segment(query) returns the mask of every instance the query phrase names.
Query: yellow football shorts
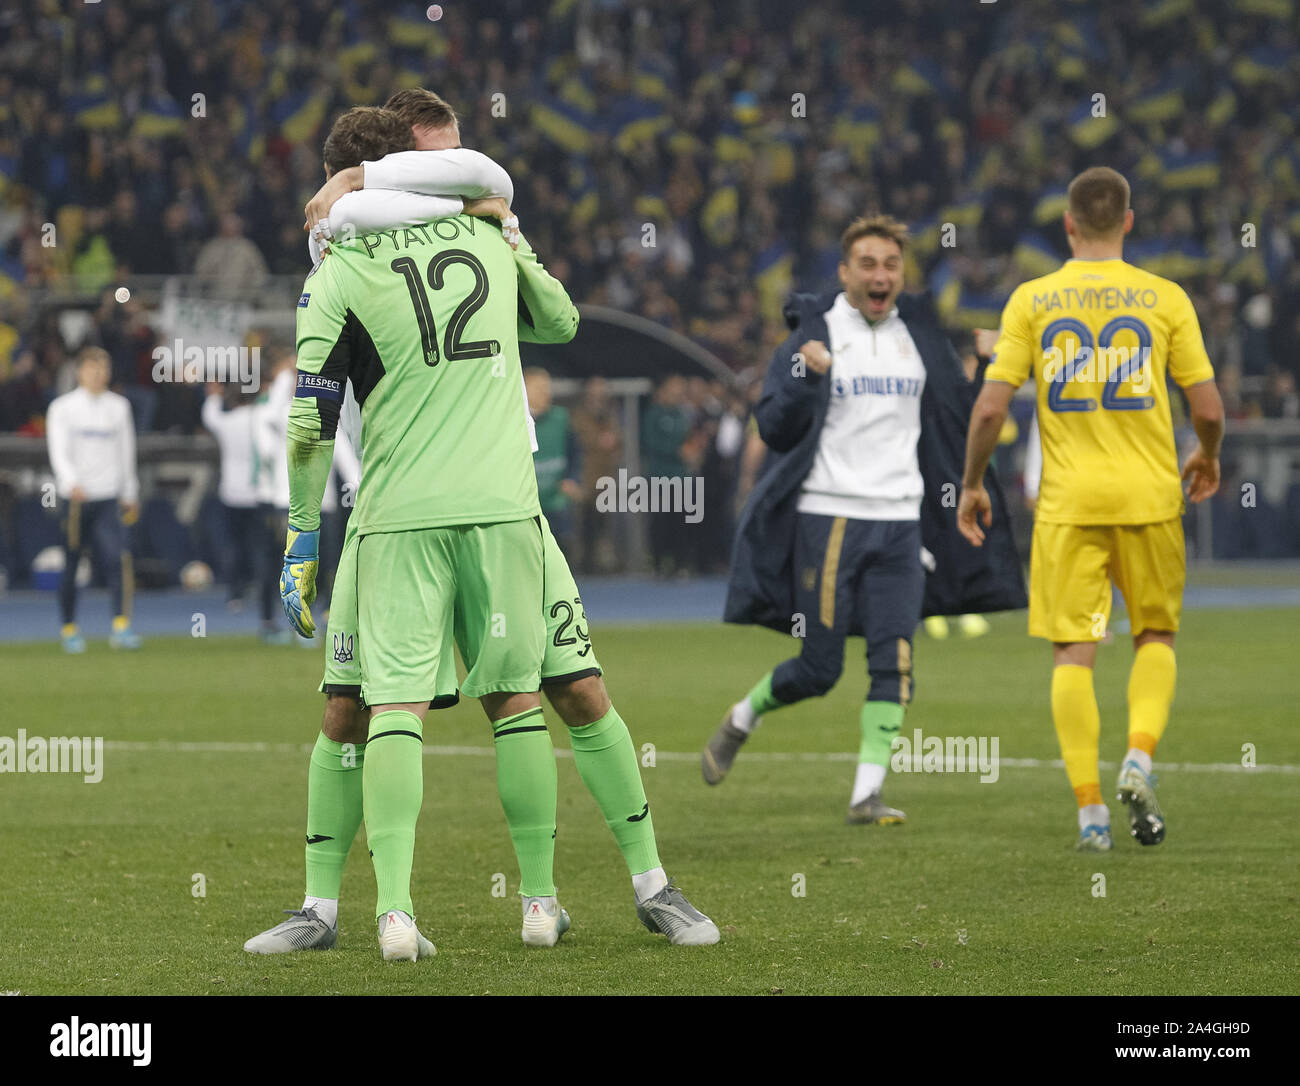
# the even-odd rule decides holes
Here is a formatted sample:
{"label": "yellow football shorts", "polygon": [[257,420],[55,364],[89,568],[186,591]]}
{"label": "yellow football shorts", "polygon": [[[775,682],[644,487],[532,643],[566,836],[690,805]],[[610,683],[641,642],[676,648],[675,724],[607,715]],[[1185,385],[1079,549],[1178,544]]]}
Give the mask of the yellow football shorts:
{"label": "yellow football shorts", "polygon": [[1029,634],[1056,642],[1099,642],[1106,632],[1111,608],[1111,584],[1118,588],[1126,602],[1133,636],[1148,629],[1175,632],[1179,627],[1186,570],[1184,536],[1180,518],[1143,525],[1102,526],[1035,523],[1032,542],[1030,576]]}

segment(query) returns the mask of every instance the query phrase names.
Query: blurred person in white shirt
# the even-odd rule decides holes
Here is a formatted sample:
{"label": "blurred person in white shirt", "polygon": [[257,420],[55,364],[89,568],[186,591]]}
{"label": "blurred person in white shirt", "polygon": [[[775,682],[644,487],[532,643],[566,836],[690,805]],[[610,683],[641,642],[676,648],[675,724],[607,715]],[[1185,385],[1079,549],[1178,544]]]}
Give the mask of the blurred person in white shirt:
{"label": "blurred person in white shirt", "polygon": [[77,388],[52,400],[46,418],[48,453],[55,477],[57,494],[61,501],[65,564],[60,584],[61,640],[65,652],[84,653],[86,645],[76,621],[77,589],[76,576],[80,558],[87,545],[94,547],[111,589],[113,612],[110,646],[119,649],[139,649],[142,640],[131,630],[130,618],[134,583],[128,530],[139,517],[139,488],[136,466],[135,432],[130,404],[125,398],[108,390],[111,373],[111,357],[100,347],[88,347],[79,354]]}
{"label": "blurred person in white shirt", "polygon": [[240,609],[246,589],[251,585],[258,587],[264,623],[275,614],[275,599],[265,591],[267,544],[263,517],[258,501],[254,439],[255,412],[251,399],[233,399],[223,385],[211,383],[200,415],[202,422],[218,443],[220,459],[218,498],[223,509],[228,541],[223,572],[227,581],[230,609]]}

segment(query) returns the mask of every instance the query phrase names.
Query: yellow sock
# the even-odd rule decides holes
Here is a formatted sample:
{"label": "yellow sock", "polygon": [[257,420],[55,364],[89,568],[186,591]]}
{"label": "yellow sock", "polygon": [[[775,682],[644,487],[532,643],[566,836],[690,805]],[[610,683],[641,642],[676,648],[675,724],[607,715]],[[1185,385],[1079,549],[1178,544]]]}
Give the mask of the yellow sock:
{"label": "yellow sock", "polygon": [[79,626],[75,623],[70,623],[62,625],[61,629],[61,636],[65,638],[75,636],[79,631]]}
{"label": "yellow sock", "polygon": [[1059,665],[1052,671],[1051,702],[1053,719],[1070,783],[1080,807],[1101,803],[1098,760],[1099,752],[1100,718],[1094,691],[1092,669],[1076,665]]}
{"label": "yellow sock", "polygon": [[1174,695],[1176,679],[1176,657],[1172,647],[1162,642],[1147,642],[1137,650],[1132,667],[1128,687],[1129,727],[1128,745],[1152,756],[1166,728]]}
{"label": "yellow sock", "polygon": [[118,615],[113,618],[112,623],[112,630],[115,632],[121,632],[129,629],[130,623],[129,616],[123,615]]}

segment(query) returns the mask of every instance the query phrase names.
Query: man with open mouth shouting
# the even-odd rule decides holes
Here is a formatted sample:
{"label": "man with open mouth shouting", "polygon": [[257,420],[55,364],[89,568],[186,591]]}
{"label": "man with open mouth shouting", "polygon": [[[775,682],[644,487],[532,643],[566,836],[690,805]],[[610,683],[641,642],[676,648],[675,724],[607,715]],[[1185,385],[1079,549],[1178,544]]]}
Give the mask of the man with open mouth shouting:
{"label": "man with open mouth shouting", "polygon": [[964,451],[963,419],[968,419],[974,393],[926,295],[902,294],[907,228],[887,215],[856,219],[843,234],[838,272],[842,293],[821,297],[794,295],[784,311],[792,333],[772,359],[755,413],[758,429],[771,452],[738,526],[725,618],[730,622],[762,624],[802,639],[799,653],[771,670],[728,712],[701,755],[705,782],[718,785],[764,714],[832,689],[842,672],[846,636],[865,636],[870,686],[860,713],[861,742],[847,818],[849,824],[900,824],[906,816],[880,797],[893,746],[913,691],[912,636],[921,616],[1025,607],[1023,583],[1000,491],[994,500],[996,544],[981,555],[957,533],[954,520],[955,484]]}

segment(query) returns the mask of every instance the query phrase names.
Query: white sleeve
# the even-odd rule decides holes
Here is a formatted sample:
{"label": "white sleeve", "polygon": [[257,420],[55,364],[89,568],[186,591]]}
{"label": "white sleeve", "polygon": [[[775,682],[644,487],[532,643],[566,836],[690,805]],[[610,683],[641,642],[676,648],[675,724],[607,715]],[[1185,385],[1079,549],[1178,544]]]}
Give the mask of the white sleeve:
{"label": "white sleeve", "polygon": [[335,202],[329,214],[330,235],[337,240],[350,240],[346,233],[350,227],[353,235],[389,229],[415,226],[437,219],[461,214],[465,202],[458,196],[433,196],[415,192],[384,189],[364,189],[348,193]]}
{"label": "white sleeve", "polygon": [[123,483],[123,489],[120,499],[124,504],[135,504],[139,499],[139,485],[136,467],[136,443],[132,410],[128,400],[121,398],[120,407],[123,427],[120,436],[119,445]]}
{"label": "white sleeve", "polygon": [[354,503],[361,476],[361,464],[346,431],[340,426],[336,431],[335,442],[333,450],[333,468],[338,476],[341,493],[349,492]]}
{"label": "white sleeve", "polygon": [[357,469],[357,479],[360,480],[360,460],[364,455],[360,410],[353,393],[350,379],[346,384],[336,433],[344,433],[358,462]]}
{"label": "white sleeve", "polygon": [[229,421],[223,408],[223,401],[220,395],[212,394],[205,398],[201,411],[201,421],[205,428],[215,434],[226,428]]}
{"label": "white sleeve", "polygon": [[363,162],[364,188],[394,189],[431,195],[458,195],[473,199],[488,197],[503,197],[509,205],[513,202],[513,183],[508,173],[493,160],[477,151],[463,148],[438,151],[407,151],[390,154],[380,160]]}
{"label": "white sleeve", "polygon": [[1023,489],[1025,497],[1036,500],[1039,493],[1042,468],[1042,454],[1041,441],[1036,414],[1031,420],[1026,449],[1023,470]]}
{"label": "white sleeve", "polygon": [[539,447],[536,435],[536,428],[535,421],[531,414],[527,396],[526,382],[521,374],[521,388],[523,395],[523,408],[529,436],[531,451],[535,454],[539,451]]}
{"label": "white sleeve", "polygon": [[64,417],[64,404],[54,401],[46,413],[46,431],[49,459],[55,476],[57,493],[63,496],[69,496],[76,483],[74,464],[69,445],[69,436],[68,427]]}

